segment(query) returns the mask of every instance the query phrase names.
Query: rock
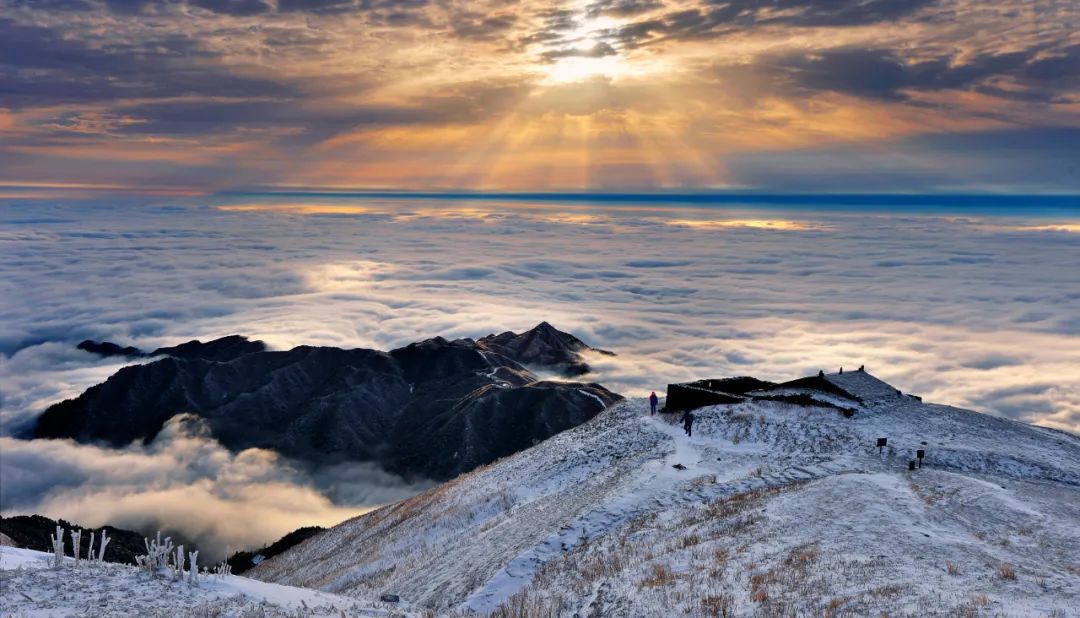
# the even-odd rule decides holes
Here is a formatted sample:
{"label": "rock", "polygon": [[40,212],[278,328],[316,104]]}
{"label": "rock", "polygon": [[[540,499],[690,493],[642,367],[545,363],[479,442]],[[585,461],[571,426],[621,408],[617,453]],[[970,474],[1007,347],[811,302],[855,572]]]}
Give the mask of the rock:
{"label": "rock", "polygon": [[399,603],[400,599],[399,595],[393,594],[383,594],[379,596],[381,602],[390,603]]}

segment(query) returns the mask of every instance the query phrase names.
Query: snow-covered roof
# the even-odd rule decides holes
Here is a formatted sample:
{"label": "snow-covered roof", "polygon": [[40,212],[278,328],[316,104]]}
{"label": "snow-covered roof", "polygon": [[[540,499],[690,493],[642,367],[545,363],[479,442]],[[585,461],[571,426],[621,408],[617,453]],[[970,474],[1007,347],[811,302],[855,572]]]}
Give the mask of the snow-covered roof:
{"label": "snow-covered roof", "polygon": [[866,403],[871,403],[885,399],[894,399],[898,396],[896,388],[865,371],[854,370],[839,374],[827,374],[825,377],[829,382]]}

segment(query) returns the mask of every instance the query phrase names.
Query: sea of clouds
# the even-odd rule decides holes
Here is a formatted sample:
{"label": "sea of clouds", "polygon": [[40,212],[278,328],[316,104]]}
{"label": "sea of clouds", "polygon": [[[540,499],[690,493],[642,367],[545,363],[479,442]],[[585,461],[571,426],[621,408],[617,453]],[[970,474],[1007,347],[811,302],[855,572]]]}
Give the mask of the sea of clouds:
{"label": "sea of clouds", "polygon": [[280,350],[302,344],[388,349],[431,336],[461,337],[528,328],[544,320],[618,356],[593,358],[594,380],[626,395],[642,395],[676,380],[733,375],[780,379],[865,364],[870,372],[925,399],[1074,431],[1080,427],[1080,216],[1070,212],[1036,217],[873,210],[694,208],[689,206],[305,198],[204,198],[82,202],[9,201],[0,211],[0,510],[5,514],[36,512],[88,525],[169,526],[206,545],[257,546],[301,525],[333,523],[423,489],[369,467],[312,471],[260,450],[230,453],[190,423],[176,422],[153,445],[116,450],[61,441],[16,440],[44,408],[106,378],[121,364],[73,349],[82,338],[102,339],[147,348],[237,333],[257,338]]}

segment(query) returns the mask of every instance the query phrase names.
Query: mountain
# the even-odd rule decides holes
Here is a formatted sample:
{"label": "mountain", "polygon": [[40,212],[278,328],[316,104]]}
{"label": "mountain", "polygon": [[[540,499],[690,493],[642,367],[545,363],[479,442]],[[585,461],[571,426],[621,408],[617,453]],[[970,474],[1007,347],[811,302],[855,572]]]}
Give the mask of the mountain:
{"label": "mountain", "polygon": [[232,573],[239,575],[249,570],[266,559],[273,557],[325,530],[325,528],[318,526],[306,526],[288,533],[276,541],[257,550],[237,552],[227,558],[228,563],[232,569]]}
{"label": "mountain", "polygon": [[[844,615],[1066,615],[1080,603],[1080,436],[942,405],[924,403],[864,371],[777,384],[761,381],[715,381],[715,387],[743,391],[739,402],[696,408],[692,437],[685,435],[676,415],[650,415],[645,399],[627,400],[525,451],[456,478],[425,493],[342,523],[255,567],[248,575],[268,582],[310,587],[363,599],[393,593],[412,606],[439,614],[599,616]],[[922,467],[909,468],[923,450]],[[784,395],[805,403],[771,400]]]}
{"label": "mountain", "polygon": [[[100,547],[100,540],[102,531],[106,532],[109,541],[106,547],[104,558],[105,562],[116,562],[130,564],[136,564],[136,556],[145,555],[144,535],[133,531],[107,526],[96,528],[84,528],[63,520],[55,520],[39,515],[22,515],[9,517],[0,517],[0,533],[8,537],[16,547],[46,552],[52,552],[51,538],[55,533],[57,524],[68,531],[79,529],[83,531],[82,553],[88,548],[89,534],[93,533],[95,537],[95,555]],[[65,550],[70,557],[73,548],[71,537],[65,534]],[[187,543],[190,549],[196,549],[191,543]]]}
{"label": "mountain", "polygon": [[123,346],[107,341],[98,342],[91,340],[85,340],[76,345],[77,349],[89,352],[104,357],[109,357],[120,356],[132,358],[136,358],[145,356],[147,355],[138,348],[133,346]]}
{"label": "mountain", "polygon": [[497,335],[493,334],[479,340],[479,344],[485,348],[514,359],[525,365],[557,370],[564,375],[571,376],[583,375],[590,372],[591,368],[583,359],[582,352],[590,351],[604,355],[615,355],[609,351],[592,348],[572,335],[558,330],[545,321],[521,335],[509,331]]}
{"label": "mountain", "polygon": [[[556,371],[585,349],[577,339],[543,324],[530,331],[495,344],[465,339],[451,341],[438,337],[391,351],[302,346],[286,351],[264,351],[261,343],[237,337],[160,349],[161,360],[124,367],[103,383],[90,388],[77,397],[51,406],[38,418],[33,438],[70,438],[84,442],[103,442],[119,448],[136,440],[152,441],[169,418],[184,413],[203,418],[213,437],[230,449],[269,448],[293,458],[314,462],[375,461],[391,473],[443,480],[506,456],[585,421],[621,398],[597,384],[542,381],[523,365],[553,362]],[[530,340],[544,344],[523,345]]]}
{"label": "mountain", "polygon": [[108,341],[96,342],[92,340],[84,340],[77,345],[78,349],[106,357],[122,356],[132,358],[156,356],[169,356],[186,359],[198,358],[222,362],[232,360],[248,353],[266,351],[266,345],[260,341],[252,341],[243,336],[231,335],[205,343],[198,340],[194,340],[175,346],[161,347],[149,353],[145,352],[134,346],[124,346]]}

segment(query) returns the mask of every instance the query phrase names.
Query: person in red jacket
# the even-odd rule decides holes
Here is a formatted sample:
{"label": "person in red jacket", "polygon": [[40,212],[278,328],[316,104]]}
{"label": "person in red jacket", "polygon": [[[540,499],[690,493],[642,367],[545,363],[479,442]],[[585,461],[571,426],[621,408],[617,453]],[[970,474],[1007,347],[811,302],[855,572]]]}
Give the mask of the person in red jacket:
{"label": "person in red jacket", "polygon": [[654,390],[649,397],[649,401],[651,410],[651,415],[655,415],[657,411],[658,402],[658,398]]}

